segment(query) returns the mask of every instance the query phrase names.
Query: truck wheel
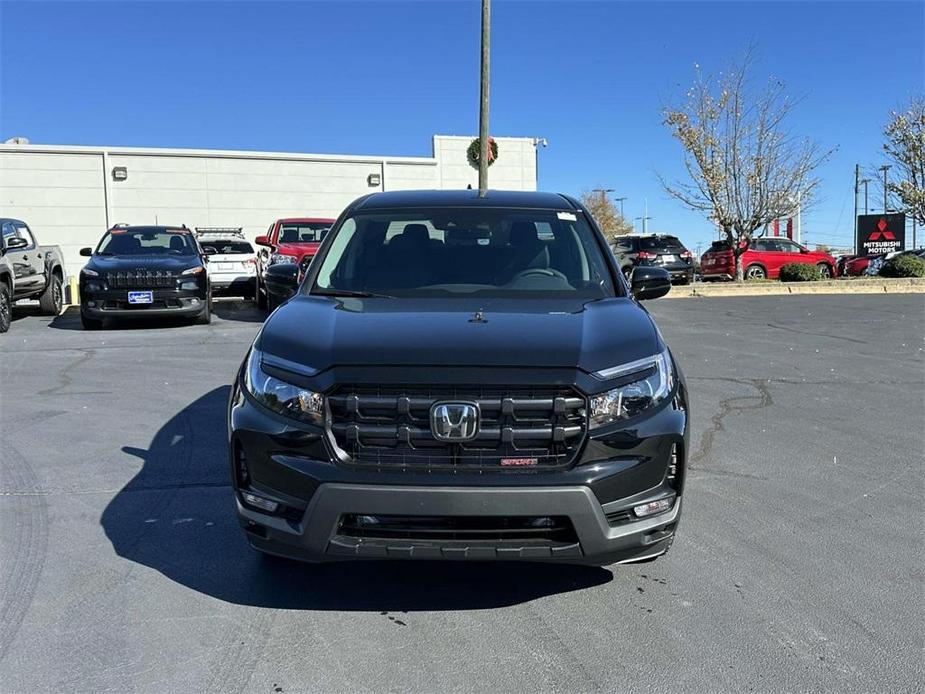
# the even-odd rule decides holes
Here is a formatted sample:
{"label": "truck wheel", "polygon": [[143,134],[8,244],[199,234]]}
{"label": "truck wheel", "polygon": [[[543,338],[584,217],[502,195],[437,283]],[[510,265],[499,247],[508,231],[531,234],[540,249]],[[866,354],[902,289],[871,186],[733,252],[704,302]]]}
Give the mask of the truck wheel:
{"label": "truck wheel", "polygon": [[87,317],[85,314],[81,313],[81,322],[83,329],[88,330],[97,330],[101,329],[103,325],[103,321],[100,319],[95,319]]}
{"label": "truck wheel", "polygon": [[830,265],[826,263],[818,263],[817,267],[821,275],[824,280],[831,279],[833,275],[832,269]]}
{"label": "truck wheel", "polygon": [[263,310],[268,310],[268,294],[264,291],[262,289],[259,281],[257,281],[255,288],[255,299],[258,309]]}
{"label": "truck wheel", "polygon": [[0,333],[6,333],[10,327],[12,310],[12,299],[10,290],[8,286],[5,282],[0,282]]}
{"label": "truck wheel", "polygon": [[198,325],[207,325],[211,323],[211,302],[207,300],[204,308],[202,312],[196,317],[195,322]]}
{"label": "truck wheel", "polygon": [[52,275],[49,283],[46,289],[39,299],[41,312],[45,315],[56,316],[60,314],[63,306],[63,287],[61,278],[56,275]]}

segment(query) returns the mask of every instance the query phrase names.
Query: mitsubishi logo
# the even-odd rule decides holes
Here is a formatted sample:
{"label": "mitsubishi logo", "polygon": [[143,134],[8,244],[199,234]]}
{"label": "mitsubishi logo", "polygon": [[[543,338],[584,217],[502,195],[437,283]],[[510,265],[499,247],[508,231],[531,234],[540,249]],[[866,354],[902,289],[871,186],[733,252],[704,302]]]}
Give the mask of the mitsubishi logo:
{"label": "mitsubishi logo", "polygon": [[443,441],[459,442],[472,440],[478,433],[480,412],[477,404],[461,402],[439,402],[432,405],[430,413],[431,430],[435,439]]}
{"label": "mitsubishi logo", "polygon": [[895,236],[892,232],[888,230],[888,226],[885,218],[881,218],[877,224],[877,230],[871,233],[868,239],[870,241],[874,241],[882,239],[889,240],[895,240]]}

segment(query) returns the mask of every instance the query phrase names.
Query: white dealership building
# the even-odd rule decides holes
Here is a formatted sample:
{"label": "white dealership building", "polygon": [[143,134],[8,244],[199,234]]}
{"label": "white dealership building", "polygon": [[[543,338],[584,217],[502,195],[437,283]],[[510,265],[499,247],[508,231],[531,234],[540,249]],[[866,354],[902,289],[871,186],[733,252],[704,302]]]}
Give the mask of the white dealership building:
{"label": "white dealership building", "polygon": [[[23,144],[0,144],[0,217],[22,218],[34,231],[40,243],[61,245],[69,275],[77,272],[84,262],[78,254],[79,247],[94,246],[107,228],[115,224],[185,224],[189,227],[242,227],[250,238],[265,232],[274,219],[299,216],[336,217],[351,200],[370,192],[409,189],[459,189],[477,185],[478,174],[466,156],[472,137],[434,135],[430,157],[365,156],[213,150]],[[490,186],[497,189],[536,190],[537,178],[537,138],[497,137],[498,157],[490,169]]]}

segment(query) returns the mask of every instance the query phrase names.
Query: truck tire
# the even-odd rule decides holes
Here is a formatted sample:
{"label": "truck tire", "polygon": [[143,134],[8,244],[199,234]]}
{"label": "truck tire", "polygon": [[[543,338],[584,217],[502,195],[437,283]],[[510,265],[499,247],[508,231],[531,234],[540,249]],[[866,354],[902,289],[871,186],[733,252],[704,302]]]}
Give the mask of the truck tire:
{"label": "truck tire", "polygon": [[255,288],[255,299],[258,309],[266,311],[268,308],[268,294],[262,290],[261,283],[257,280]]}
{"label": "truck tire", "polygon": [[0,281],[0,333],[4,333],[8,331],[11,325],[12,307],[12,298],[10,289],[6,282]]}
{"label": "truck tire", "polygon": [[53,274],[45,290],[39,299],[41,312],[45,315],[56,316],[60,314],[63,306],[63,286],[62,279],[58,276]]}
{"label": "truck tire", "polygon": [[100,319],[96,319],[90,318],[81,312],[81,323],[84,330],[100,330],[103,326],[103,321]]}

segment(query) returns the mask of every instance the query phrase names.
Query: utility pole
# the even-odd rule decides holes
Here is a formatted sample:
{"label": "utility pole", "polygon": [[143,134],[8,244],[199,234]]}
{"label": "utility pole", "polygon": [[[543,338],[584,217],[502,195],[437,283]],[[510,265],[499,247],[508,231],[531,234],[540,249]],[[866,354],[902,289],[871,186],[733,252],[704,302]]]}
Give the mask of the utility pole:
{"label": "utility pole", "polygon": [[887,164],[880,167],[879,170],[883,172],[883,190],[884,204],[883,206],[884,214],[888,214],[888,190],[887,173],[891,166]]}
{"label": "utility pole", "polygon": [[614,199],[615,201],[620,203],[620,211],[621,217],[624,217],[624,202],[629,198],[624,196],[625,197],[619,197]]}
{"label": "utility pole", "polygon": [[[858,199],[860,175],[860,168],[859,164],[856,164],[855,169],[854,200],[854,229],[853,246],[856,246],[858,222]],[[855,247],[854,251],[856,254],[857,250]]]}
{"label": "utility pole", "polygon": [[480,81],[480,110],[479,129],[480,147],[479,170],[479,197],[485,197],[488,189],[488,162],[490,150],[489,143],[489,120],[490,50],[490,0],[482,0],[481,27],[481,58]]}
{"label": "utility pole", "polygon": [[871,179],[864,179],[860,181],[864,188],[864,214],[867,215],[868,213],[868,185]]}

